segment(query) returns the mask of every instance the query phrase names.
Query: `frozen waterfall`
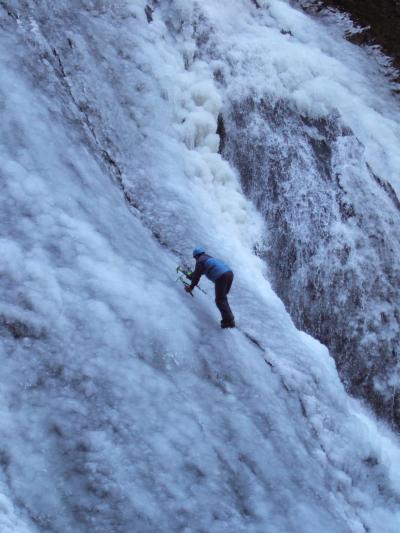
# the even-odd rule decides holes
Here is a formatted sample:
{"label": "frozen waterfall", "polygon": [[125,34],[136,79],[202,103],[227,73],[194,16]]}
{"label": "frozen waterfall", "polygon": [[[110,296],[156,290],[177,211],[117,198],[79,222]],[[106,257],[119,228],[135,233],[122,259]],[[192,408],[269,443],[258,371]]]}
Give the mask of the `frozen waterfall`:
{"label": "frozen waterfall", "polygon": [[[397,436],[346,392],[328,349],[295,325],[314,330],[310,323],[334,293],[324,284],[335,264],[343,262],[358,288],[358,274],[369,291],[375,257],[398,277],[398,208],[400,155],[399,111],[373,60],[329,29],[279,0],[156,0],[75,0],[7,0],[0,2],[0,148],[1,168],[0,305],[1,361],[0,524],[1,533],[83,533],[232,532],[236,533],[399,532],[400,523],[400,450]],[[191,261],[191,249],[198,243],[228,262],[236,272],[231,301],[240,329],[221,332],[211,285],[201,282],[207,293],[190,298],[175,281],[176,264]],[[396,340],[395,307],[387,298],[388,278],[377,284],[381,297],[364,304],[373,321],[385,313],[388,344]],[[386,401],[398,387],[395,356],[382,371],[372,361],[369,368],[378,370],[374,391]],[[377,332],[366,330],[365,351],[382,342]],[[344,292],[332,312],[350,297]],[[307,245],[299,258],[300,236]],[[368,235],[374,224],[378,237]]]}

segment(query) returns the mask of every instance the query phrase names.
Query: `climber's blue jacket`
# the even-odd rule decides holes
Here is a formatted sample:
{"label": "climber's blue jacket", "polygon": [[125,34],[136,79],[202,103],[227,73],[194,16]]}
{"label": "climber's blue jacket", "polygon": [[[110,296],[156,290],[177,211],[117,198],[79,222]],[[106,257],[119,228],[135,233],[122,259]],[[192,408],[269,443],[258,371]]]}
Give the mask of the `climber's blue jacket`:
{"label": "climber's blue jacket", "polygon": [[205,274],[207,278],[214,282],[221,276],[227,272],[231,272],[231,268],[224,263],[220,260],[212,257],[204,253],[196,257],[196,266],[193,274],[191,280],[191,288],[195,287],[199,281],[201,276]]}

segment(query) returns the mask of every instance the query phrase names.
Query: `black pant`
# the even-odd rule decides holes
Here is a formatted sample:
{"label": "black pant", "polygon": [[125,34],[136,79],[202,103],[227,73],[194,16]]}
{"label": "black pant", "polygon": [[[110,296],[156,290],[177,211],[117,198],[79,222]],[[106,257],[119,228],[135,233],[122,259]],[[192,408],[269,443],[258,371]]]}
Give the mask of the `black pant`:
{"label": "black pant", "polygon": [[233,272],[229,271],[219,277],[215,282],[215,302],[217,306],[221,313],[222,319],[226,323],[234,321],[234,316],[230,308],[228,301],[227,296],[230,290],[233,280]]}

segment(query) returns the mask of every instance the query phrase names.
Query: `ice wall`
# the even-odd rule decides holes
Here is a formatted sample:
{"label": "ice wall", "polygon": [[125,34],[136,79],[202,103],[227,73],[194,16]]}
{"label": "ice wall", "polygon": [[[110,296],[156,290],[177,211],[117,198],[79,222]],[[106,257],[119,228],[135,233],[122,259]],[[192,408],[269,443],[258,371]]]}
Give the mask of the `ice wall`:
{"label": "ice wall", "polygon": [[[264,237],[263,220],[241,191],[238,173],[218,155],[217,118],[223,107],[223,95],[214,80],[214,70],[197,55],[192,38],[198,5],[186,2],[155,3],[153,13],[144,2],[34,2],[22,1],[0,3],[0,43],[2,120],[0,124],[1,219],[1,363],[0,526],[5,533],[48,531],[66,532],[273,531],[398,531],[399,455],[397,440],[346,395],[327,349],[297,329],[267,281],[264,262],[253,253]],[[200,242],[232,264],[236,278],[231,302],[242,330],[221,332],[210,286],[203,285],[209,294],[190,298],[175,281],[174,268],[179,261],[190,259],[190,249]],[[241,14],[252,17],[253,4],[240,3]],[[226,16],[231,8],[221,5]]]}
{"label": "ice wall", "polygon": [[223,156],[239,170],[244,190],[266,220],[264,247],[258,251],[266,260],[274,288],[283,300],[296,324],[314,335],[329,347],[348,390],[365,400],[395,428],[399,428],[400,412],[399,380],[400,222],[400,116],[398,102],[391,92],[391,85],[381,72],[381,62],[343,39],[340,26],[323,25],[292,9],[284,2],[260,2],[238,20],[236,14],[247,2],[224,3],[224,17],[211,2],[197,16],[193,38],[200,58],[208,58],[223,96],[224,105],[220,117],[221,149]]}

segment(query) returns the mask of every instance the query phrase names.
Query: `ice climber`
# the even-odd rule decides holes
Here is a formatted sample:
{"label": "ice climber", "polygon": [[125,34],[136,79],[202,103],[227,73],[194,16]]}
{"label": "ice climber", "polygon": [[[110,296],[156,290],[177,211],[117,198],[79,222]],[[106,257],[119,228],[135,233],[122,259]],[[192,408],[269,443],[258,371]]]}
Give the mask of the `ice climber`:
{"label": "ice climber", "polygon": [[231,328],[235,327],[235,319],[228,302],[227,296],[230,290],[233,280],[233,273],[229,266],[228,266],[220,260],[212,257],[205,253],[205,249],[199,245],[193,251],[193,256],[196,260],[195,270],[191,276],[191,284],[184,287],[186,291],[190,292],[195,288],[203,274],[215,284],[215,302],[222,316],[221,325],[222,328]]}

